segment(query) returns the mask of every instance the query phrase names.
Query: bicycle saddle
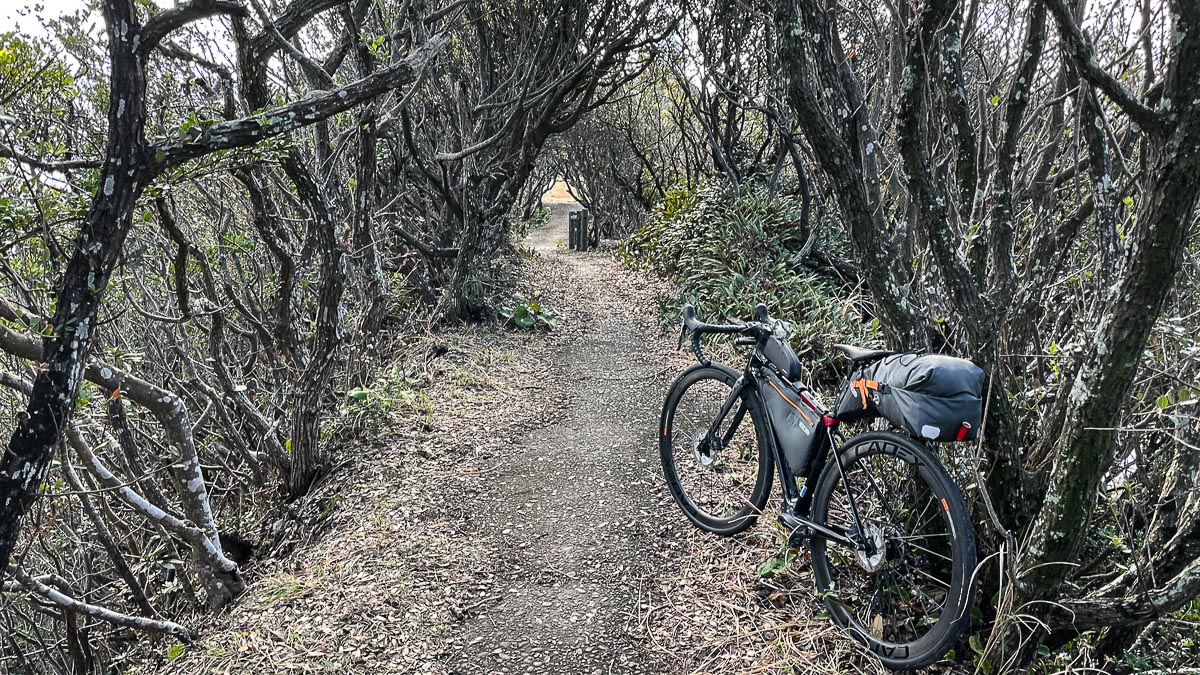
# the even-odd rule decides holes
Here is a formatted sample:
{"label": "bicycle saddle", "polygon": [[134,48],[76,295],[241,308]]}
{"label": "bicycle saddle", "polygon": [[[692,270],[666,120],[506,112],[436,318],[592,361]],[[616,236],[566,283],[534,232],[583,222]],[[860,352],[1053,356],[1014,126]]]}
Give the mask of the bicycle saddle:
{"label": "bicycle saddle", "polygon": [[847,357],[856,362],[874,360],[895,354],[898,352],[887,350],[874,350],[843,344],[836,344],[832,346],[844,353]]}

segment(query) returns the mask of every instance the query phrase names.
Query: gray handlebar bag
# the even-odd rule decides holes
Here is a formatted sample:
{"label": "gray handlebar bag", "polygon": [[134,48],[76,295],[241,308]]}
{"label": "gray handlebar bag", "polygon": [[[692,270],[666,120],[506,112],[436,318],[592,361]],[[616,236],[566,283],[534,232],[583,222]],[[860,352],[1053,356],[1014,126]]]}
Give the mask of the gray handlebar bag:
{"label": "gray handlebar bag", "polygon": [[877,414],[919,438],[934,441],[970,441],[977,438],[982,424],[984,391],[987,373],[970,361],[943,355],[898,354],[868,365],[856,377],[866,379],[869,389],[857,384],[864,394],[870,391]]}

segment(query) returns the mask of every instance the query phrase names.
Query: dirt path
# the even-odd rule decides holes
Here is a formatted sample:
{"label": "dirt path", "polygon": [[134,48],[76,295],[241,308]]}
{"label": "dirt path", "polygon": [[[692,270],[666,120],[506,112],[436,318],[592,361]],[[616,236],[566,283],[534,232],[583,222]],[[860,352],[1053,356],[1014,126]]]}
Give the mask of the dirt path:
{"label": "dirt path", "polygon": [[159,673],[419,673],[428,675],[679,673],[878,672],[819,613],[803,564],[765,581],[753,572],[781,543],[768,520],[744,535],[727,540],[706,535],[687,525],[663,486],[655,435],[662,398],[672,380],[690,361],[657,326],[658,303],[666,285],[622,268],[609,252],[565,252],[568,204],[556,203],[551,224],[531,235],[526,243],[534,250],[520,287],[558,313],[558,328],[544,334],[477,324],[400,345],[401,355],[376,381],[372,397],[348,405],[326,436],[350,463],[281,521],[264,524],[264,540],[292,531],[293,554],[271,557],[249,568],[250,588],[226,616],[201,619],[203,639],[184,650],[164,653]]}
{"label": "dirt path", "polygon": [[663,344],[652,316],[629,313],[628,307],[640,305],[623,296],[625,277],[609,255],[557,252],[557,242],[567,239],[565,208],[556,206],[553,224],[532,234],[526,243],[550,263],[546,302],[567,312],[562,328],[548,338],[543,354],[568,401],[545,425],[513,440],[517,449],[480,494],[477,518],[481,527],[501,532],[505,547],[516,553],[499,589],[502,599],[465,623],[453,640],[456,648],[446,661],[461,673],[508,672],[645,673],[659,670],[641,645],[630,637],[629,627],[637,613],[638,583],[650,566],[652,548],[646,536],[658,497],[659,477],[654,434],[666,375]]}

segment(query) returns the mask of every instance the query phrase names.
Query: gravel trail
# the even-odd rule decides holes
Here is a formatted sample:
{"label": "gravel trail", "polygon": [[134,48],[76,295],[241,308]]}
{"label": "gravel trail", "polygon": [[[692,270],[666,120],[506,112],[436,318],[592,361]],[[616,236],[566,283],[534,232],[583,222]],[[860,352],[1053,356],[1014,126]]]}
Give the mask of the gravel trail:
{"label": "gravel trail", "polygon": [[519,273],[518,287],[557,313],[558,326],[550,332],[530,332],[492,324],[462,325],[418,340],[404,339],[401,352],[376,383],[382,397],[348,409],[338,423],[361,430],[342,439],[337,452],[350,461],[278,522],[292,548],[252,564],[248,591],[229,612],[203,621],[199,642],[132,673],[204,674],[329,673],[356,675],[611,674],[880,673],[879,666],[822,617],[803,563],[763,580],[753,571],[781,546],[768,518],[738,538],[715,538],[688,525],[663,486],[655,432],[663,396],[673,378],[692,362],[657,325],[660,299],[673,293],[666,283],[626,270],[607,252],[565,252],[568,212],[577,204],[553,203],[551,224],[529,235],[530,261]]}
{"label": "gravel trail", "polygon": [[455,673],[643,673],[666,672],[631,633],[639,599],[639,582],[653,565],[653,526],[662,496],[655,433],[663,392],[673,373],[671,347],[645,311],[651,295],[607,254],[567,252],[557,246],[567,239],[567,205],[554,205],[551,224],[531,234],[526,244],[540,255],[538,281],[546,303],[561,314],[561,326],[532,348],[548,367],[551,385],[567,402],[540,426],[512,440],[514,447],[479,496],[474,518],[479,529],[499,532],[511,563],[498,579],[497,601],[471,616],[453,636],[447,662]]}

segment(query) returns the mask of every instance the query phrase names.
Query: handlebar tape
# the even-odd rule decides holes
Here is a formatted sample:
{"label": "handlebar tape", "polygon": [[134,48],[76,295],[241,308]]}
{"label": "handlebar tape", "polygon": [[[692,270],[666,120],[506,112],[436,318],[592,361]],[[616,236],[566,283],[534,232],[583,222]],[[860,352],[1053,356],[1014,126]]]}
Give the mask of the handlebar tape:
{"label": "handlebar tape", "polygon": [[711,365],[711,361],[703,352],[701,346],[700,338],[699,334],[693,334],[692,347],[693,352],[697,360],[701,365],[706,367]]}

